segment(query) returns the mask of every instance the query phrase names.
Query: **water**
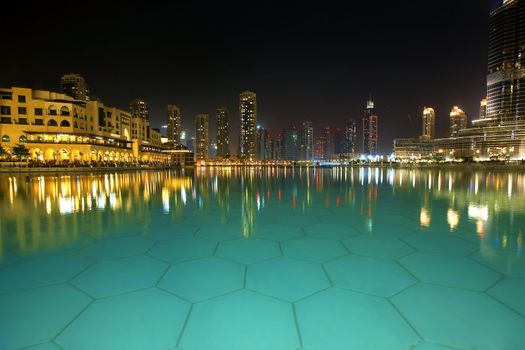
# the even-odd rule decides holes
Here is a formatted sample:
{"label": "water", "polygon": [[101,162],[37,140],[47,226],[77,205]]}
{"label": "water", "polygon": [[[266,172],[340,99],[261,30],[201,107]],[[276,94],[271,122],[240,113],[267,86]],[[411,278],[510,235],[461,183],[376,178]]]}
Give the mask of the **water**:
{"label": "water", "polygon": [[404,170],[370,168],[309,170],[232,168],[200,170],[193,172],[139,172],[50,176],[0,175],[0,349],[184,349],[293,349],[316,350],[345,349],[525,349],[525,258],[523,254],[523,233],[525,226],[525,174],[510,171]]}

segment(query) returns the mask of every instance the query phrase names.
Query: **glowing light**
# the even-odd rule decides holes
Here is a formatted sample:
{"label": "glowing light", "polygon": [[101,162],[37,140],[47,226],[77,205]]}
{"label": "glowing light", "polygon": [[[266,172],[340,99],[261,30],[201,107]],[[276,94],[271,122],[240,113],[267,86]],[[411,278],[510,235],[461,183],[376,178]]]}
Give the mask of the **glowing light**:
{"label": "glowing light", "polygon": [[449,225],[451,230],[453,230],[458,227],[459,221],[459,213],[451,208],[449,208],[447,212],[447,222]]}
{"label": "glowing light", "polygon": [[487,221],[489,213],[488,212],[488,207],[486,206],[482,206],[470,203],[468,207],[468,214],[469,218],[478,220]]}

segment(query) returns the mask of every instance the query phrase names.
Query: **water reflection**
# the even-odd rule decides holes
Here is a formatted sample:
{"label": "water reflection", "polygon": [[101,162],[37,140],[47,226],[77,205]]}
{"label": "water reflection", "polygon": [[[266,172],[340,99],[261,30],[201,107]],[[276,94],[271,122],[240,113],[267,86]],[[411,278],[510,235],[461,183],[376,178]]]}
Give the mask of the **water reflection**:
{"label": "water reflection", "polygon": [[474,232],[478,239],[498,249],[506,249],[522,254],[525,207],[525,174],[507,171],[470,171],[369,168],[301,169],[268,168],[214,168],[192,172],[124,172],[105,174],[47,176],[0,175],[0,260],[9,250],[26,256],[44,250],[65,247],[74,243],[87,233],[89,237],[103,237],[108,231],[123,230],[133,225],[140,230],[146,230],[160,217],[166,216],[173,222],[183,222],[188,216],[199,217],[217,216],[220,224],[238,225],[243,236],[247,237],[253,234],[259,220],[271,221],[272,215],[291,214],[317,215],[329,220],[346,216],[365,231],[372,232],[389,217],[399,215],[414,223],[414,227],[423,230],[442,229],[452,232]]}

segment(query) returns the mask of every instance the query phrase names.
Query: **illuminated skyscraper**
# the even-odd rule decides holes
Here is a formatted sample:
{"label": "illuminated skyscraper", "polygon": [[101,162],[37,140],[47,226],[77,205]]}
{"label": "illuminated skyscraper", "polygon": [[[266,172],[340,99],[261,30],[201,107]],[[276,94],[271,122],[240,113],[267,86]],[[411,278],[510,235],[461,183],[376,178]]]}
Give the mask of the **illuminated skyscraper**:
{"label": "illuminated skyscraper", "polygon": [[323,144],[323,148],[322,152],[323,156],[323,159],[328,160],[329,160],[333,159],[334,155],[334,140],[332,131],[330,127],[326,126],[323,131],[323,136],[324,136],[321,140],[321,142],[325,142]]}
{"label": "illuminated skyscraper", "polygon": [[149,111],[147,102],[144,99],[138,98],[130,102],[130,110],[133,117],[141,118],[143,120],[149,120]]}
{"label": "illuminated skyscraper", "polygon": [[285,131],[284,136],[284,159],[292,161],[298,160],[300,151],[299,136],[298,128],[295,126],[293,126]]}
{"label": "illuminated skyscraper", "polygon": [[377,154],[378,150],[378,117],[376,113],[373,101],[369,98],[367,102],[366,108],[364,112],[363,121],[363,154],[373,155]]}
{"label": "illuminated skyscraper", "polygon": [[482,119],[486,119],[487,117],[487,98],[485,98],[480,101],[480,113],[479,118]]}
{"label": "illuminated skyscraper", "polygon": [[344,143],[343,154],[344,152],[346,159],[356,153],[355,146],[357,139],[357,124],[355,119],[348,119],[345,124],[344,139],[345,137]]}
{"label": "illuminated skyscraper", "polygon": [[241,159],[245,161],[257,161],[256,140],[257,112],[256,94],[254,92],[246,91],[240,94],[239,106],[240,116],[240,147]]}
{"label": "illuminated skyscraper", "polygon": [[217,139],[217,155],[221,157],[226,157],[230,155],[229,146],[229,130],[228,111],[226,107],[221,107],[216,110]]}
{"label": "illuminated skyscraper", "polygon": [[463,110],[456,106],[454,106],[451,111],[450,114],[450,136],[455,138],[458,134],[459,130],[465,129],[467,126],[467,116]]}
{"label": "illuminated skyscraper", "polygon": [[177,146],[181,144],[181,135],[182,121],[180,109],[177,105],[167,105],[167,135],[168,141],[175,142],[173,143]]}
{"label": "illuminated skyscraper", "polygon": [[67,74],[61,77],[60,84],[62,93],[63,93],[77,100],[87,101],[89,100],[88,91],[84,78],[78,74],[73,73]]}
{"label": "illuminated skyscraper", "polygon": [[270,132],[266,129],[258,125],[256,133],[257,143],[257,148],[258,160],[264,161],[273,160],[273,144]]}
{"label": "illuminated skyscraper", "polygon": [[197,161],[202,160],[208,160],[209,154],[209,118],[208,114],[199,114],[195,116],[196,128],[196,144],[195,157]]}
{"label": "illuminated skyscraper", "polygon": [[487,119],[492,119],[493,124],[498,125],[508,122],[516,122],[525,118],[525,0],[504,0],[503,5],[491,13],[489,21],[489,42],[487,88]]}
{"label": "illuminated skyscraper", "polygon": [[313,160],[314,156],[314,139],[312,121],[306,121],[302,123],[301,136],[301,156],[302,160]]}
{"label": "illuminated skyscraper", "polygon": [[433,108],[428,107],[424,107],[422,119],[422,137],[426,139],[434,139],[435,135],[435,112]]}

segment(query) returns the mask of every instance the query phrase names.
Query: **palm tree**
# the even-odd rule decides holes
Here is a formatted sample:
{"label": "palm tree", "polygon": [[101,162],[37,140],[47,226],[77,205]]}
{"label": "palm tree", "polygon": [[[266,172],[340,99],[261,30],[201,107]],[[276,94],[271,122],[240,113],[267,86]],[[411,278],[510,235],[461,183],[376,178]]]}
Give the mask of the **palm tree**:
{"label": "palm tree", "polygon": [[29,155],[29,151],[25,146],[21,144],[17,144],[12,148],[12,152],[17,158],[22,159],[26,159]]}

